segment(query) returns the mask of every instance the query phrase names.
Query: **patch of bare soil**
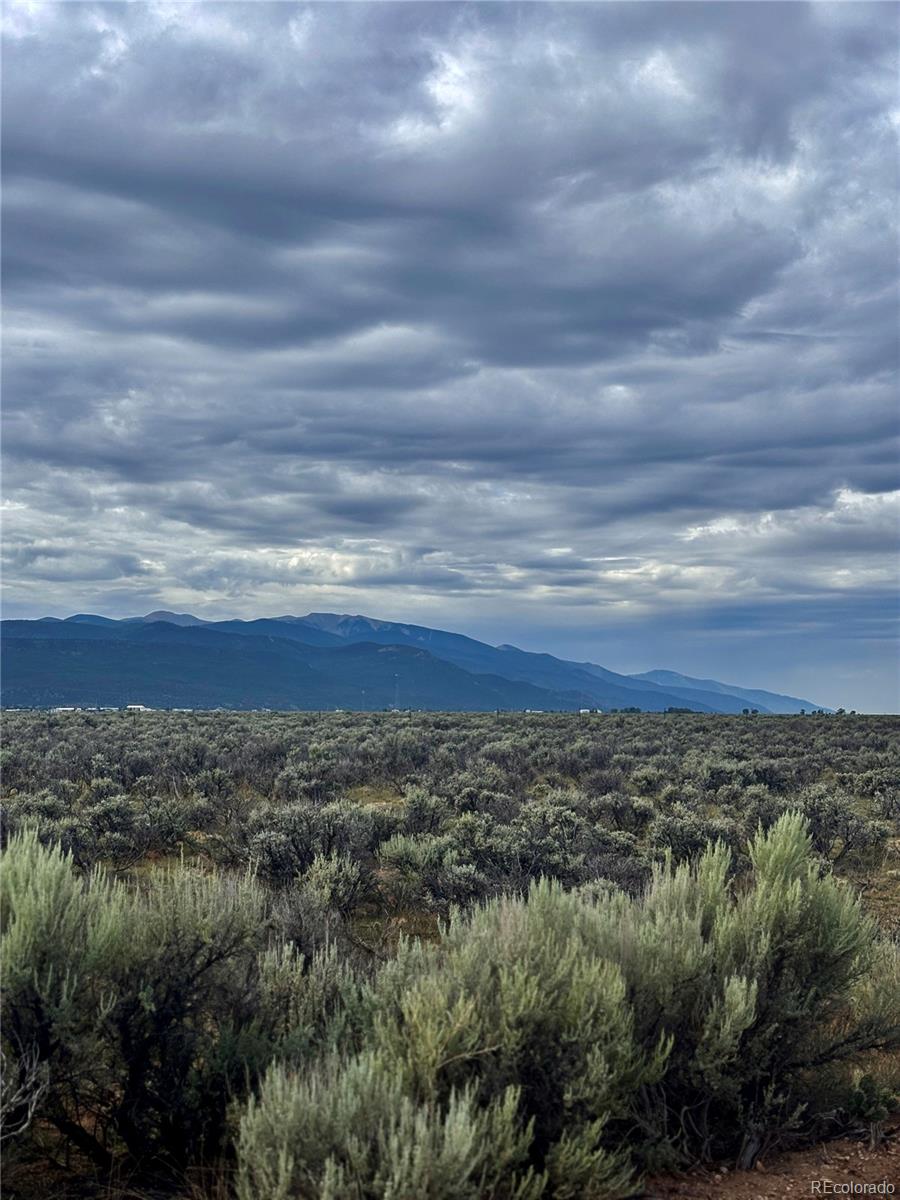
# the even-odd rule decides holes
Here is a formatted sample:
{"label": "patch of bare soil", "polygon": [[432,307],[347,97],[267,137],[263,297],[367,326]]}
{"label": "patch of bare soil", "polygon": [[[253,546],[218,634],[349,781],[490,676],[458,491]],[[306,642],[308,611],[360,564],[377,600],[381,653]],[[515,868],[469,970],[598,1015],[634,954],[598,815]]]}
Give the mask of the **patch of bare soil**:
{"label": "patch of bare soil", "polygon": [[[834,1200],[867,1196],[892,1195],[900,1198],[900,1123],[887,1130],[883,1142],[873,1148],[868,1143],[846,1139],[821,1143],[803,1149],[781,1153],[765,1159],[753,1171],[733,1171],[723,1166],[694,1170],[681,1175],[660,1177],[647,1181],[644,1194],[645,1200],[786,1200],[798,1200],[802,1197],[830,1196]],[[883,1185],[881,1191],[872,1191],[872,1185]]]}

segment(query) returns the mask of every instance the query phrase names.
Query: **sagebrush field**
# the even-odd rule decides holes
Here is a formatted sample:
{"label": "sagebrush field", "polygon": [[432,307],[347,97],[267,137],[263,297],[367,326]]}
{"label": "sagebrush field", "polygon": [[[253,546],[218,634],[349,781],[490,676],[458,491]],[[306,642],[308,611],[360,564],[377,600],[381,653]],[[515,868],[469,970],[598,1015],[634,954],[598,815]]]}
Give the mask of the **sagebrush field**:
{"label": "sagebrush field", "polygon": [[3,755],[3,1036],[7,1187],[13,1195],[94,1195],[425,1200],[620,1197],[636,1194],[644,1172],[715,1159],[751,1164],[771,1146],[858,1129],[875,1138],[900,1089],[900,960],[896,940],[900,910],[900,719],[889,717],[505,714],[54,713],[7,713]]}

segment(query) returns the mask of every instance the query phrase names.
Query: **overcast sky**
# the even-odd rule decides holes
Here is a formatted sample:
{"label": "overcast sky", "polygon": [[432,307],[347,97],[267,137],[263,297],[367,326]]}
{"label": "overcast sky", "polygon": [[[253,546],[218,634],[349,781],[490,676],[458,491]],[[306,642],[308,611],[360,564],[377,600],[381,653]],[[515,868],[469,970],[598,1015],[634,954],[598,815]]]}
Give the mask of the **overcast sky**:
{"label": "overcast sky", "polygon": [[897,60],[899,8],[893,4],[226,4],[5,4],[3,108],[5,615],[133,614],[164,606],[213,618],[340,610],[435,625],[635,671],[662,666],[872,711],[898,708],[896,620],[898,515]]}

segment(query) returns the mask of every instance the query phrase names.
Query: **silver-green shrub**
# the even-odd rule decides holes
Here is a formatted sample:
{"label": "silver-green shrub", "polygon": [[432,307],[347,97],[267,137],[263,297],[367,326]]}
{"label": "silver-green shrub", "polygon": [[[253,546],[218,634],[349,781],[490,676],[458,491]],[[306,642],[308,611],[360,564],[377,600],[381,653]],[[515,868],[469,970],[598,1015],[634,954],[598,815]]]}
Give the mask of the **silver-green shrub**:
{"label": "silver-green shrub", "polygon": [[156,868],[133,887],[97,871],[83,877],[60,848],[43,846],[33,830],[13,837],[2,856],[3,1035],[9,1058],[24,1047],[47,1083],[36,1103],[39,1115],[104,1169],[123,1148],[134,1161],[151,1160],[178,1170],[200,1153],[214,1153],[220,1145],[228,1103],[279,1053],[292,1062],[326,1048],[359,1022],[363,997],[348,968],[326,950],[309,960],[271,940],[264,890],[247,875],[217,875],[179,865]]}
{"label": "silver-green shrub", "polygon": [[349,1061],[333,1062],[313,1077],[273,1070],[241,1122],[238,1148],[242,1197],[397,1197],[503,1196],[609,1197],[629,1194],[631,1174],[624,1153],[604,1145],[604,1128],[610,1119],[625,1120],[635,1089],[660,1077],[666,1047],[662,1041],[647,1052],[635,1042],[624,980],[616,964],[585,954],[583,901],[546,882],[535,885],[527,901],[504,897],[469,915],[455,913],[440,947],[403,943],[396,959],[384,965],[373,985],[374,1016],[366,1051]]}
{"label": "silver-green shrub", "polygon": [[[847,1063],[846,1105],[860,1089],[849,1067],[866,1054],[900,1046],[900,972],[896,948],[881,939],[849,889],[824,871],[801,815],[787,814],[751,842],[749,875],[735,877],[728,848],[712,844],[694,865],[663,863],[637,899],[610,887],[567,893],[558,883],[538,881],[524,898],[504,896],[466,913],[455,911],[440,946],[406,942],[373,980],[363,1051],[325,1064],[311,1074],[275,1068],[242,1116],[238,1144],[242,1197],[368,1197],[469,1195],[448,1164],[445,1122],[454,1111],[472,1142],[471,1162],[482,1164],[475,1126],[508,1111],[506,1146],[520,1147],[507,1179],[473,1194],[505,1196],[524,1179],[547,1198],[613,1197],[631,1194],[634,1167],[728,1154],[750,1164],[772,1137],[834,1103],[834,1075]],[[420,1155],[415,1175],[397,1174],[392,1138],[416,1126]],[[421,1192],[395,1190],[414,1177]]]}
{"label": "silver-green shrub", "polygon": [[444,1103],[416,1098],[399,1072],[378,1055],[368,1051],[350,1060],[326,1059],[317,1070],[297,1076],[275,1066],[267,1075],[259,1101],[251,1099],[242,1118],[238,1143],[238,1196],[243,1200],[363,1200],[388,1197],[407,1200],[538,1200],[545,1184],[527,1165],[530,1130],[519,1122],[516,1091],[512,1090],[491,1104],[478,1104],[470,1091],[450,1093]]}
{"label": "silver-green shrub", "polygon": [[730,1152],[749,1164],[774,1134],[814,1115],[815,1093],[809,1078],[827,1065],[900,1045],[900,991],[896,948],[881,940],[851,889],[822,870],[802,816],[789,812],[750,843],[750,880],[732,878],[730,853],[721,843],[709,847],[694,866],[663,864],[643,897],[605,896],[593,909],[594,953],[615,959],[625,975],[638,1040],[644,1045],[663,1034],[672,1040],[666,1072],[659,1084],[644,1090],[637,1113],[643,1125],[646,1146],[695,1158]]}

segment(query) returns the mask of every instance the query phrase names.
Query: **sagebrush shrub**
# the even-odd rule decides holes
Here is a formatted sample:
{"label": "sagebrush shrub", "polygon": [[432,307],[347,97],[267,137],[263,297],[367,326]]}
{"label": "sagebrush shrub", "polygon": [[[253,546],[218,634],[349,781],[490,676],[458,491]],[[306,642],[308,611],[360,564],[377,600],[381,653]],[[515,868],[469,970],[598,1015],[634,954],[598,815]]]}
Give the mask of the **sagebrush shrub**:
{"label": "sagebrush shrub", "polygon": [[[733,1152],[751,1163],[763,1144],[815,1102],[808,1088],[808,1073],[871,1049],[887,1049],[900,1044],[900,993],[896,949],[881,940],[850,890],[822,870],[801,815],[785,814],[769,831],[761,831],[750,845],[751,877],[746,883],[731,878],[731,854],[721,843],[708,848],[695,866],[666,864],[657,870],[647,893],[635,902],[613,894],[596,907],[597,952],[613,956],[623,969],[635,1015],[637,1036],[644,1043],[663,1032],[672,1040],[665,1078],[642,1098],[648,1144],[670,1145],[690,1157]],[[876,961],[880,963],[878,980],[871,978]]]}
{"label": "sagebrush shrub", "polygon": [[25,1047],[47,1073],[48,1084],[40,1100],[38,1113],[103,1168],[123,1146],[137,1162],[148,1158],[180,1168],[201,1151],[215,1152],[222,1139],[227,1105],[278,1052],[293,1060],[331,1044],[330,1025],[347,1030],[362,1001],[347,968],[326,951],[310,961],[271,940],[266,921],[266,897],[259,885],[247,876],[216,876],[179,866],[154,870],[136,890],[98,871],[82,877],[59,847],[43,847],[32,830],[12,838],[3,856],[2,885],[3,1036],[11,1048]]}
{"label": "sagebrush shrub", "polygon": [[[266,1154],[291,1154],[290,1195],[381,1195],[389,1187],[508,1188],[513,1184],[552,1197],[620,1194],[635,1167],[728,1154],[747,1162],[781,1132],[877,1126],[887,1097],[897,1091],[898,958],[828,870],[873,869],[896,811],[898,726],[890,719],[607,716],[576,724],[568,715],[145,713],[138,722],[117,713],[6,714],[2,840],[13,839],[5,862],[3,1047],[14,1113],[8,1129],[30,1154],[55,1128],[105,1169],[172,1171],[226,1151],[226,1110],[238,1113],[269,1068],[291,1090],[314,1077],[335,1095],[369,1095],[361,1063],[383,1072],[389,1112],[378,1128],[355,1119],[376,1148],[350,1163],[335,1131],[332,1162],[310,1161],[277,1130],[277,1107],[267,1108]],[[460,905],[438,946],[402,946],[393,962],[395,928],[438,929],[426,911],[444,916]],[[511,1147],[506,1176],[482,1158],[489,1139]],[[464,1177],[455,1171],[452,1147],[466,1144],[478,1168]],[[613,1048],[630,1046],[648,1073],[630,1072]],[[418,1130],[423,1152],[409,1163],[408,1130]],[[784,812],[797,808],[809,821],[793,829]]]}
{"label": "sagebrush shrub", "polygon": [[[533,885],[524,899],[506,895],[469,912],[455,911],[439,946],[406,942],[373,979],[362,1053],[333,1063],[314,1087],[330,1088],[328,1106],[357,1093],[360,1077],[390,1092],[388,1123],[368,1133],[371,1156],[360,1166],[354,1151],[332,1142],[324,1160],[306,1128],[311,1084],[308,1076],[281,1071],[271,1074],[241,1122],[239,1157],[244,1196],[328,1195],[324,1180],[341,1180],[337,1196],[393,1194],[377,1190],[393,1169],[383,1157],[383,1133],[413,1119],[440,1124],[454,1103],[485,1115],[514,1098],[515,1123],[532,1184],[549,1197],[612,1197],[630,1194],[633,1167],[729,1153],[750,1164],[772,1136],[834,1101],[814,1087],[815,1073],[900,1044],[900,972],[896,948],[881,940],[849,890],[822,870],[802,816],[794,812],[758,834],[749,848],[750,876],[734,877],[729,850],[720,843],[708,847],[696,864],[661,863],[644,893],[633,899],[617,889],[590,887],[575,894],[546,879]],[[421,1134],[434,1160],[421,1178],[445,1178],[432,1135]],[[846,1104],[856,1095],[847,1079]]]}
{"label": "sagebrush shrub", "polygon": [[275,1066],[267,1075],[260,1099],[250,1101],[242,1118],[238,1140],[238,1197],[247,1200],[406,1200],[539,1200],[545,1184],[527,1165],[530,1130],[521,1123],[514,1089],[491,1104],[478,1104],[470,1092],[451,1092],[444,1103],[416,1099],[390,1065],[369,1052],[350,1060],[330,1059],[310,1073],[296,1077]]}

